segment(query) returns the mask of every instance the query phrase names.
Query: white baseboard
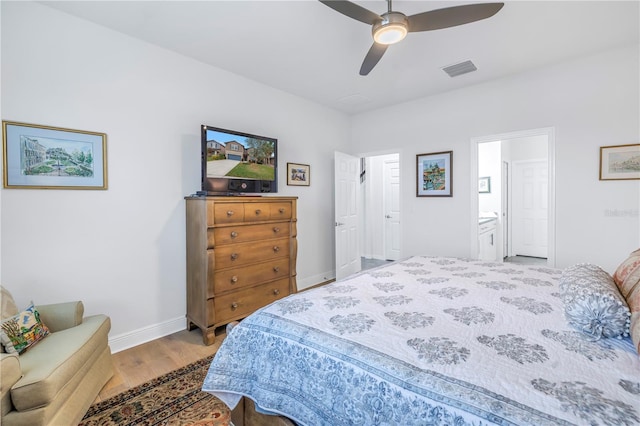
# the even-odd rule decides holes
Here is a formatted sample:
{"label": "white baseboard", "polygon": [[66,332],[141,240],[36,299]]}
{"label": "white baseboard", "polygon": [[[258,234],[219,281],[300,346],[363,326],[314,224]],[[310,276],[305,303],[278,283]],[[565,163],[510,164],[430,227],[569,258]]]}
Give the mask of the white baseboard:
{"label": "white baseboard", "polygon": [[181,317],[142,328],[110,338],[109,343],[112,353],[116,353],[121,351],[177,332],[186,329],[186,317]]}
{"label": "white baseboard", "polygon": [[[109,338],[109,343],[112,353],[116,353],[124,350],[186,329],[186,316],[184,316],[149,326]],[[302,290],[330,280],[335,279],[335,271],[329,271],[324,273],[302,279],[297,281],[298,290]]]}
{"label": "white baseboard", "polygon": [[335,279],[335,271],[331,270],[333,271],[328,271],[324,273],[302,279],[297,279],[297,286],[298,290],[303,290],[307,288],[311,287],[324,282]]}

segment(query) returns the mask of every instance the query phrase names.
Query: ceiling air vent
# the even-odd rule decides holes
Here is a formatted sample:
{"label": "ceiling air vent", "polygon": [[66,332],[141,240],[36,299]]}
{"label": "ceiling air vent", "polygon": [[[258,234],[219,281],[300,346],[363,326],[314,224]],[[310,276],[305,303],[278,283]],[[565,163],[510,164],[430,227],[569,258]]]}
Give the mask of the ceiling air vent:
{"label": "ceiling air vent", "polygon": [[441,69],[446,72],[450,77],[454,77],[471,72],[476,71],[477,67],[473,63],[472,61],[469,60],[448,66]]}

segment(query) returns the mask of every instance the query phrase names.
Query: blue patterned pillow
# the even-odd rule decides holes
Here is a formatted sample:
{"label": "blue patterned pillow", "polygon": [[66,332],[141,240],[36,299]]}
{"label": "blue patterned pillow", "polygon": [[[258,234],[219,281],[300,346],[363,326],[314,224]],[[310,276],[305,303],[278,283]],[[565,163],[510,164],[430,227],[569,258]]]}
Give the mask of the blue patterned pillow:
{"label": "blue patterned pillow", "polygon": [[630,310],[611,276],[598,266],[586,263],[582,263],[570,267],[564,270],[560,279],[560,288],[565,311],[565,316],[571,325],[594,340],[611,337],[621,338],[629,335],[630,317]]}

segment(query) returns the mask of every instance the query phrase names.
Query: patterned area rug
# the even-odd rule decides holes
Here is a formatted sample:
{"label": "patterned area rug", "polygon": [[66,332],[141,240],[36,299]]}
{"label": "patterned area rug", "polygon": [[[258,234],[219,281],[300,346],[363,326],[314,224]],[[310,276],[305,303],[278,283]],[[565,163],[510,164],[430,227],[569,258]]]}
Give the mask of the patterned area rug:
{"label": "patterned area rug", "polygon": [[217,398],[200,390],[203,381],[213,356],[210,356],[129,390],[99,403],[92,405],[79,426],[132,425],[161,425],[184,426],[188,425],[209,426],[226,426],[231,425],[231,413],[227,406]]}

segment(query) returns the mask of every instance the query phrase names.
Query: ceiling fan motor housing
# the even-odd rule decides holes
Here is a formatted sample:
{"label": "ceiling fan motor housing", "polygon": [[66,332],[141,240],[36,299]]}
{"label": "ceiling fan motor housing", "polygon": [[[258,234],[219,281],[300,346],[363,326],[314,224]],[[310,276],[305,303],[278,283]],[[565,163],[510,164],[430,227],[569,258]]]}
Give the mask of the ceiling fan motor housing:
{"label": "ceiling fan motor housing", "polygon": [[372,32],[375,42],[382,44],[394,44],[404,39],[409,29],[409,22],[407,16],[400,12],[391,11],[381,15],[382,19],[375,22],[372,27]]}

